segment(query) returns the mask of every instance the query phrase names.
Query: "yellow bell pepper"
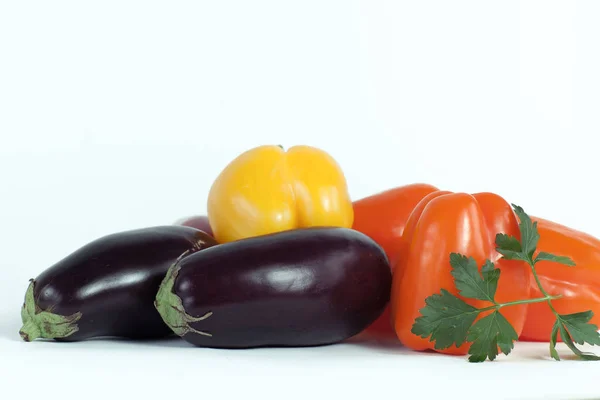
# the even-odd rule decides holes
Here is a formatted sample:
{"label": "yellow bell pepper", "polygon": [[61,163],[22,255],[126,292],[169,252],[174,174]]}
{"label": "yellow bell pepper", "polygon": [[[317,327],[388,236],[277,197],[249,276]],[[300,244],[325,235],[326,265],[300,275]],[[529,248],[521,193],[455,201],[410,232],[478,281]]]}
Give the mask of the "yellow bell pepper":
{"label": "yellow bell pepper", "polygon": [[286,151],[280,146],[266,145],[251,149],[241,154],[227,165],[214,182],[209,192],[207,208],[209,221],[217,242],[223,243],[256,236],[298,228],[320,226],[352,227],[354,215],[345,177],[337,162],[326,152],[310,146],[295,146]]}

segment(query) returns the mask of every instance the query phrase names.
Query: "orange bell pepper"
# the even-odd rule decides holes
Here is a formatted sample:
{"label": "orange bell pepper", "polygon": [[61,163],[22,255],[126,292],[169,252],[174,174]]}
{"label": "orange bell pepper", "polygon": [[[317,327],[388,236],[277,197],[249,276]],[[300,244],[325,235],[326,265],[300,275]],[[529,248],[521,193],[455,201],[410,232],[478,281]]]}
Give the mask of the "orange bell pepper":
{"label": "orange bell pepper", "polygon": [[[408,219],[399,247],[399,257],[394,268],[391,307],[394,330],[402,343],[407,347],[417,350],[434,349],[434,344],[412,333],[411,329],[416,318],[420,316],[420,311],[425,305],[426,298],[445,289],[459,297],[451,272],[449,257],[452,252],[460,253],[474,258],[480,267],[488,258],[500,269],[502,277],[499,281],[496,296],[496,301],[503,302],[525,299],[529,296],[530,272],[525,262],[505,260],[495,249],[495,238],[497,233],[504,233],[520,238],[518,220],[509,204],[499,196],[491,193],[466,194],[437,191],[426,196],[416,207]],[[527,309],[526,305],[505,308],[502,313],[518,333],[522,331],[525,321]],[[458,348],[454,346],[439,352],[453,354],[467,354],[470,343],[466,343]],[[462,298],[468,303],[478,308],[489,306],[490,302]]]}
{"label": "orange bell pepper", "polygon": [[209,192],[207,208],[210,225],[217,241],[221,243],[297,228],[320,226],[334,226],[351,228],[354,214],[345,178],[340,166],[329,154],[317,148],[306,146],[295,146],[286,151],[281,146],[267,145],[254,148],[243,153],[228,164],[215,180]]}
{"label": "orange bell pepper", "polygon": [[[529,298],[531,276],[526,263],[501,259],[501,255],[495,251],[495,236],[498,232],[520,237],[517,219],[510,205],[499,196],[489,193],[470,194],[441,191],[433,186],[425,184],[415,184],[395,188],[354,202],[355,219],[354,228],[368,235],[381,245],[390,259],[394,277],[390,307],[367,331],[378,334],[393,330],[404,345],[417,350],[433,349],[434,344],[411,333],[414,320],[420,315],[419,310],[425,306],[425,299],[443,288],[457,295],[449,261],[450,253],[457,252],[474,257],[480,266],[488,258],[503,272],[496,294],[497,301],[509,301]],[[527,305],[506,308],[502,312],[519,334],[522,330],[526,319]],[[456,354],[466,354],[469,344],[465,344],[460,348],[452,347],[441,352]],[[482,308],[486,302],[465,298],[466,303]]]}
{"label": "orange bell pepper", "polygon": [[[353,229],[360,231],[373,239],[384,249],[393,270],[398,251],[398,243],[402,237],[407,220],[415,207],[427,194],[440,190],[434,186],[422,183],[417,183],[387,190],[358,200],[353,203],[354,217]],[[366,329],[366,333],[378,336],[394,336],[391,321],[390,307],[388,305],[380,317]]]}
{"label": "orange bell pepper", "polygon": [[[532,217],[532,221],[537,221],[540,238],[537,246],[538,250],[570,257],[576,263],[575,267],[570,267],[546,261],[541,261],[536,264],[536,270],[541,283],[545,290],[552,295],[562,294],[563,298],[551,301],[558,314],[567,314],[592,310],[594,315],[590,322],[600,327],[600,240],[590,235],[544,219]],[[539,341],[548,342],[550,336],[555,317],[546,303],[536,303],[528,305],[528,314],[525,325],[519,340]],[[542,295],[534,280],[532,280],[530,297],[541,297]]]}
{"label": "orange bell pepper", "polygon": [[417,183],[387,190],[358,200],[353,203],[354,213],[353,229],[360,231],[374,240],[384,249],[392,267],[398,250],[397,243],[401,238],[407,221],[414,208],[426,195],[439,190],[437,187],[422,183]]}

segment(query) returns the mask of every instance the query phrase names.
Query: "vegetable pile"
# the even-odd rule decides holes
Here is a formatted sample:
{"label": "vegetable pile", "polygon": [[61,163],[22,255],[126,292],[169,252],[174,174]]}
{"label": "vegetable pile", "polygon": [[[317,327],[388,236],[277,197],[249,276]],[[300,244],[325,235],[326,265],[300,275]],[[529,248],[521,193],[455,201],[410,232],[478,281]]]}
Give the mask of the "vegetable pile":
{"label": "vegetable pile", "polygon": [[110,234],[81,247],[29,281],[21,313],[23,325],[19,333],[24,341],[47,339],[66,342],[113,336],[135,339],[179,337],[195,346],[232,349],[241,348],[331,345],[365,332],[390,333],[404,346],[419,352],[429,350],[449,354],[467,355],[470,362],[494,361],[500,353],[510,355],[516,340],[549,342],[550,357],[561,360],[555,346],[560,340],[581,360],[600,360],[595,354],[583,352],[577,345],[600,345],[600,239],[547,220],[527,215],[524,210],[494,193],[454,193],[421,183],[397,187],[352,202],[343,170],[329,154],[311,146],[296,146],[289,149],[269,145],[252,148],[233,159],[215,179],[207,196],[207,214],[189,217],[167,226],[148,227]]}

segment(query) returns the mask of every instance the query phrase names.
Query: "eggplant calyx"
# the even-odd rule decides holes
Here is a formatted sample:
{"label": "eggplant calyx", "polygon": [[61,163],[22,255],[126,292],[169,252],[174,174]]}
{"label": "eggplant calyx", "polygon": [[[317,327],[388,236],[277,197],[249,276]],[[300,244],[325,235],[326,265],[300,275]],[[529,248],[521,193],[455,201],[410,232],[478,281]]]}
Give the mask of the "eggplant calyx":
{"label": "eggplant calyx", "polygon": [[23,325],[19,332],[20,336],[24,341],[29,342],[39,338],[46,338],[51,339],[68,337],[79,330],[77,322],[82,316],[81,311],[71,315],[65,316],[53,313],[50,311],[44,311],[39,308],[35,302],[34,292],[35,280],[31,279],[28,288],[26,292],[25,301],[21,310],[21,314]]}
{"label": "eggplant calyx", "polygon": [[189,324],[202,321],[212,316],[212,312],[208,312],[202,316],[196,317],[187,314],[183,306],[181,298],[173,292],[174,284],[180,269],[178,262],[175,262],[169,269],[159,288],[154,304],[159,313],[164,321],[174,333],[181,337],[189,333],[193,333],[205,336],[212,337],[212,334],[204,331],[197,330]]}

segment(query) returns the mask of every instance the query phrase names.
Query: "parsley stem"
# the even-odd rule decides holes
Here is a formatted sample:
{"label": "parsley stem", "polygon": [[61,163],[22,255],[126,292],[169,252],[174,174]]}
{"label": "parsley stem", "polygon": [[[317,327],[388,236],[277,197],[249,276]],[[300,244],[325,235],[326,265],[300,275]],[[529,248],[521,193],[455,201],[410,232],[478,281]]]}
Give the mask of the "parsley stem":
{"label": "parsley stem", "polygon": [[558,299],[562,297],[562,295],[557,295],[555,296],[547,294],[544,297],[528,299],[519,300],[502,303],[497,303],[491,306],[486,307],[476,310],[477,313],[494,310],[499,310],[500,308],[525,304],[545,302],[549,302],[552,300]]}
{"label": "parsley stem", "polygon": [[563,296],[551,296],[543,287],[540,281],[535,268],[535,263],[532,261],[528,261],[529,264],[537,285],[541,293],[544,295],[551,310],[557,317],[559,316],[558,312],[555,309],[552,304],[552,300],[555,299],[562,297]]}
{"label": "parsley stem", "polygon": [[498,309],[502,307],[509,306],[519,305],[524,304],[536,303],[548,301],[549,302],[552,300],[561,298],[562,296],[563,295],[559,295],[553,296],[546,293],[544,297],[529,299],[520,300],[507,302],[505,303],[498,303],[497,307],[496,305],[491,308],[496,308]]}

